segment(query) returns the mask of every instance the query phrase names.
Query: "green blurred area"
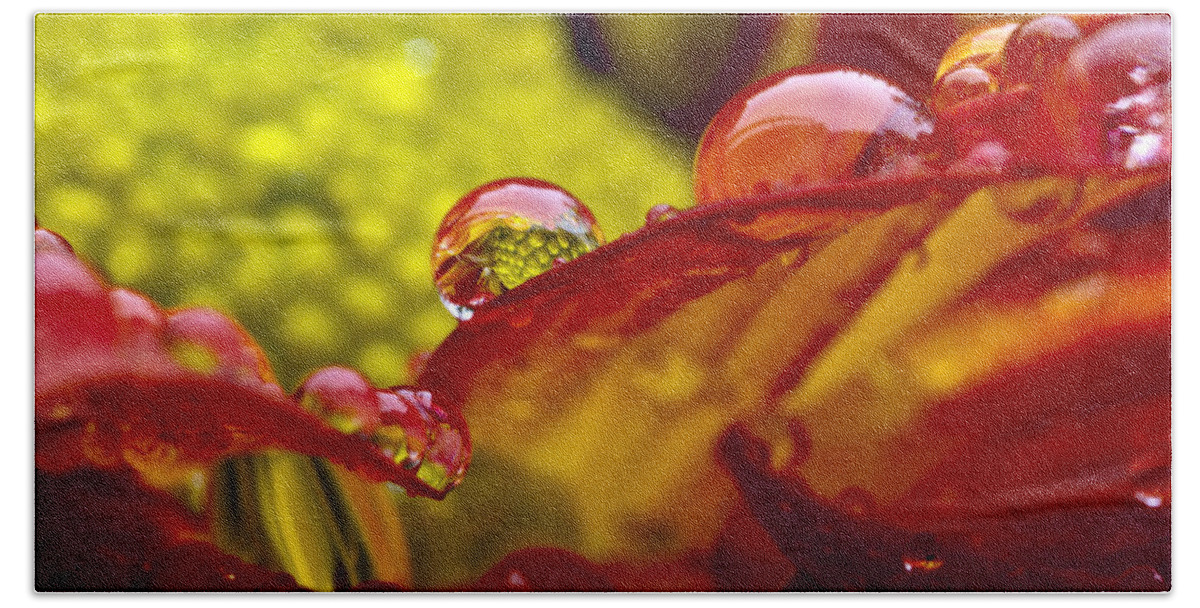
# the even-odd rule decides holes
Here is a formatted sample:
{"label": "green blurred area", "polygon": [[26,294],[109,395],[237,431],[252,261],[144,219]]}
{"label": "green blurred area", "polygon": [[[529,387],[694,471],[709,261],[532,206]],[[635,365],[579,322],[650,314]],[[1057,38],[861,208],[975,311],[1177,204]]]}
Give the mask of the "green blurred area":
{"label": "green blurred area", "polygon": [[244,325],[265,349],[285,389],[291,389],[310,371],[325,364],[351,364],[380,386],[410,381],[406,364],[410,353],[436,347],[456,323],[437,300],[428,263],[433,234],[444,212],[461,196],[482,183],[509,176],[535,177],[563,186],[590,207],[610,238],[638,227],[653,204],[691,205],[690,151],[588,77],[572,56],[564,24],[552,16],[454,15],[42,15],[36,19],[35,92],[35,213],[42,226],[61,233],[113,282],[142,290],[164,306],[205,305],[222,310]]}

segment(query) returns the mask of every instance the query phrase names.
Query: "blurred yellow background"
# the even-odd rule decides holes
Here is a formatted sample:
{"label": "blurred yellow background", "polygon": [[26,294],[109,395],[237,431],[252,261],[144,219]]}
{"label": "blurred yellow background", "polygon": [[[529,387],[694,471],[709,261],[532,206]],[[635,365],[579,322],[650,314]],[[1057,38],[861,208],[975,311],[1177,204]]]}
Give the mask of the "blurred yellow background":
{"label": "blurred yellow background", "polygon": [[[309,371],[337,363],[359,368],[377,387],[410,382],[409,357],[436,347],[457,323],[437,299],[429,261],[435,229],[454,201],[481,184],[514,175],[547,180],[568,190],[589,207],[610,240],[638,228],[652,205],[692,206],[692,149],[707,116],[759,69],[782,69],[810,58],[816,17],[660,15],[606,16],[596,21],[614,63],[601,75],[575,57],[579,23],[553,15],[94,15],[42,14],[35,27],[35,214],[41,226],[60,233],[113,283],[143,291],[164,307],[211,306],[244,325],[265,350],[284,389],[291,392]],[[243,502],[244,513],[214,512],[217,543],[238,556],[288,572],[309,588],[326,589],[376,579],[424,588],[466,585],[508,551],[537,544],[580,548],[587,506],[557,479],[477,444],[467,482],[442,502],[414,499],[331,470],[325,463],[286,453],[230,459],[214,469],[208,482],[215,495]],[[732,77],[721,69],[739,44],[754,55]],[[693,112],[683,130],[671,130],[662,113]]]}
{"label": "blurred yellow background", "polygon": [[36,147],[35,213],[41,225],[59,232],[115,283],[142,290],[164,306],[211,305],[244,324],[268,354],[285,389],[291,390],[312,368],[335,363],[355,366],[379,386],[411,381],[405,366],[410,353],[435,348],[456,323],[437,300],[428,265],[433,234],[444,212],[461,196],[482,183],[510,176],[531,176],[563,186],[590,207],[611,237],[635,229],[653,204],[690,205],[691,150],[685,142],[641,115],[598,83],[573,57],[564,20],[551,16],[441,15],[47,15],[36,19],[35,117]]}

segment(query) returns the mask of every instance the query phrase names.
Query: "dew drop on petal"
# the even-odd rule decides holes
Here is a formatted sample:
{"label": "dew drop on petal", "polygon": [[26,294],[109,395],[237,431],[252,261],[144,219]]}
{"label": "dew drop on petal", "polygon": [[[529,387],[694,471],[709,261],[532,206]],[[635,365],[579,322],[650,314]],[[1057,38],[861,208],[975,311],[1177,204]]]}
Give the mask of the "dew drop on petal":
{"label": "dew drop on petal", "polygon": [[55,252],[74,255],[74,251],[71,245],[61,236],[49,230],[37,228],[34,233],[35,253],[50,252]]}
{"label": "dew drop on petal", "polygon": [[394,387],[376,392],[380,410],[381,422],[372,439],[384,454],[405,468],[415,471],[416,478],[438,492],[449,491],[461,482],[469,465],[471,446],[465,422],[457,410],[448,410],[437,404],[429,391],[408,387]]}
{"label": "dew drop on petal", "polygon": [[348,368],[332,366],[319,369],[302,382],[296,393],[295,398],[303,408],[319,416],[334,428],[345,434],[361,433],[365,435],[372,435],[380,425],[379,404],[373,387],[360,373]]}
{"label": "dew drop on petal", "polygon": [[680,210],[668,204],[660,204],[652,206],[647,212],[645,220],[645,225],[650,225],[671,219],[679,215]]}
{"label": "dew drop on petal", "polygon": [[927,573],[937,570],[945,564],[940,556],[936,540],[931,534],[923,533],[915,537],[909,551],[902,556],[902,565],[905,571],[912,574]]}
{"label": "dew drop on petal", "polygon": [[435,236],[432,257],[434,279],[442,303],[458,320],[469,320],[479,307],[503,293],[552,268],[558,260],[569,261],[595,249],[605,241],[591,211],[566,191],[545,181],[523,178],[512,178],[489,183],[474,190],[458,201],[445,216]]}
{"label": "dew drop on petal", "polygon": [[164,333],[164,342],[171,357],[181,366],[204,375],[221,378],[247,385],[274,384],[274,374],[265,355],[257,344],[243,328],[216,310],[200,307],[177,310],[167,317]]}
{"label": "dew drop on petal", "polygon": [[434,438],[417,473],[417,477],[432,487],[440,491],[445,491],[458,485],[465,474],[467,461],[469,454],[469,446],[460,430],[447,423],[438,423],[434,428]]}
{"label": "dew drop on petal", "polygon": [[123,288],[114,288],[109,293],[116,321],[118,347],[125,358],[131,362],[143,364],[161,361],[164,355],[161,347],[166,321],[166,317],[162,310],[151,300],[143,294]]}
{"label": "dew drop on petal", "polygon": [[746,87],[717,113],[704,133],[697,152],[694,178],[696,202],[701,205],[795,190],[809,185],[835,182],[906,170],[915,164],[916,153],[933,129],[933,119],[922,104],[882,78],[851,68],[824,66],[801,66],[768,76]]}
{"label": "dew drop on petal", "polygon": [[1156,17],[1132,17],[1104,26],[1075,45],[1044,88],[1042,105],[1067,155],[1074,161],[1094,162],[1130,169],[1160,166],[1170,163],[1172,146],[1172,98],[1171,25],[1168,19]]}
{"label": "dew drop on petal", "polygon": [[1158,494],[1149,492],[1137,491],[1134,495],[1135,499],[1142,504],[1149,508],[1154,509],[1161,507],[1164,503],[1164,500],[1162,496]]}
{"label": "dew drop on petal", "polygon": [[421,464],[430,443],[430,427],[433,421],[418,406],[410,391],[406,389],[389,389],[376,391],[381,423],[374,433],[372,440],[384,454],[405,468],[414,469]]}
{"label": "dew drop on petal", "polygon": [[903,557],[903,566],[906,572],[913,573],[931,572],[938,569],[943,565],[943,561],[934,556],[929,556],[907,555]]}
{"label": "dew drop on petal", "polygon": [[966,63],[949,72],[935,84],[931,98],[930,105],[935,114],[942,116],[962,102],[996,92],[999,88],[996,80],[988,71],[971,63]]}
{"label": "dew drop on petal", "polygon": [[1003,23],[986,25],[972,30],[959,37],[944,53],[939,63],[934,79],[935,85],[944,77],[962,65],[970,63],[989,71],[999,68],[1006,44],[1020,24],[1016,22],[1005,22]]}
{"label": "dew drop on petal", "polygon": [[1041,81],[1060,63],[1065,59],[1071,48],[1081,37],[1080,27],[1071,18],[1061,15],[1044,15],[1024,23],[1011,34],[1003,50],[1001,76],[1005,87],[1023,84],[1033,85]]}

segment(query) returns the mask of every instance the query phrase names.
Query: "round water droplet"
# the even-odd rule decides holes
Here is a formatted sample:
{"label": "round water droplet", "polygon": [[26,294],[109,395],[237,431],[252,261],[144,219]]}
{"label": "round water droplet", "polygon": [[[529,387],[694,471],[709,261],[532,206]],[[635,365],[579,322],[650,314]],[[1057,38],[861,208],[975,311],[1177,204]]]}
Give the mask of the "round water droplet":
{"label": "round water droplet", "polygon": [[164,333],[164,342],[171,357],[181,366],[208,376],[223,378],[244,384],[273,384],[275,379],[266,356],[245,330],[227,317],[213,309],[197,307],[178,310],[167,317]]}
{"label": "round water droplet", "polygon": [[966,63],[960,65],[948,73],[935,84],[931,98],[931,109],[939,116],[943,115],[962,102],[996,92],[998,88],[997,82],[990,72],[974,64]]}
{"label": "round water droplet", "polygon": [[1042,81],[1055,67],[1065,59],[1071,48],[1081,37],[1079,26],[1070,18],[1060,15],[1045,15],[1027,22],[1018,27],[1009,38],[1003,50],[1001,74],[1004,85],[1008,87],[1023,84],[1035,84]]}
{"label": "round water droplet", "polygon": [[550,269],[558,259],[569,261],[597,248],[605,240],[590,211],[566,191],[552,184],[535,179],[515,178],[493,182],[477,188],[457,202],[445,216],[435,236],[432,258],[434,277],[441,301],[454,316],[461,320],[468,320],[477,308],[501,294]]}
{"label": "round water droplet", "polygon": [[367,380],[356,371],[342,367],[332,366],[320,369],[309,376],[296,391],[295,397],[303,408],[323,418],[330,426],[346,434],[359,433],[369,435],[375,432],[380,424],[380,410],[375,390]]}
{"label": "round water droplet", "polygon": [[50,252],[55,252],[74,255],[73,247],[61,236],[49,230],[38,228],[34,232],[35,249],[35,253]]}
{"label": "round water droplet", "polygon": [[1131,17],[1105,26],[1075,45],[1045,86],[1042,104],[1068,158],[1077,162],[1092,162],[1133,169],[1163,165],[1170,162],[1172,149],[1171,28],[1169,20],[1155,17]]}
{"label": "round water droplet", "polygon": [[464,434],[449,424],[441,423],[433,427],[433,439],[417,472],[417,478],[439,491],[445,491],[458,485],[465,474],[469,451],[469,446]]}
{"label": "round water droplet", "polygon": [[680,215],[680,210],[668,204],[660,204],[652,207],[647,211],[645,222],[646,226],[671,219]]}
{"label": "round water droplet", "polygon": [[145,361],[153,359],[160,355],[161,338],[166,321],[165,315],[150,299],[139,293],[123,288],[115,288],[109,293],[117,324],[118,343],[122,348],[126,357],[138,361]]}
{"label": "round water droplet", "polygon": [[1005,22],[985,26],[972,30],[961,36],[946,50],[941,59],[934,79],[935,87],[940,80],[961,65],[972,64],[988,71],[998,68],[1001,62],[1003,50],[1011,35],[1020,25],[1016,22]]}
{"label": "round water droplet", "polygon": [[827,183],[897,171],[911,170],[920,164],[917,145],[933,130],[933,120],[923,106],[897,87],[876,76],[850,68],[822,66],[804,66],[780,72],[753,83],[728,102],[712,120],[700,141],[695,164],[695,192],[698,205],[792,190],[811,184]]}

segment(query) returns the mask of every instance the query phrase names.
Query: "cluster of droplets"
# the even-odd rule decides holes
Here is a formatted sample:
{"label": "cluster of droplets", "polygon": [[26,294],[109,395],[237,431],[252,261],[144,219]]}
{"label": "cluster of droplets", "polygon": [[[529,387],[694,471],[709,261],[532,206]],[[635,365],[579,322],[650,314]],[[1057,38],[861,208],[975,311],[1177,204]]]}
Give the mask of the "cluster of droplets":
{"label": "cluster of droplets", "polygon": [[[1007,160],[1051,167],[1066,163],[1096,164],[1133,169],[1165,165],[1171,159],[1171,36],[1169,19],[1163,16],[1073,15],[1045,15],[1023,21],[1004,21],[968,32],[952,45],[940,62],[930,102],[939,120],[948,123],[944,139],[953,140],[951,147],[964,157],[988,148],[1002,148]],[[991,128],[980,128],[978,124],[991,122]]]}
{"label": "cluster of droplets", "polygon": [[455,411],[448,411],[437,404],[429,391],[408,387],[376,389],[359,373],[351,369],[333,366],[320,369],[308,377],[297,390],[295,397],[302,407],[325,420],[327,424],[343,433],[362,436],[376,445],[383,454],[405,469],[414,470],[418,479],[438,492],[445,492],[457,486],[464,477],[470,458],[470,441],[464,420]]}
{"label": "cluster of droplets", "polygon": [[811,186],[875,176],[900,176],[947,168],[1002,169],[1017,163],[1051,168],[1073,164],[1100,164],[1134,169],[1169,163],[1171,146],[1171,99],[1170,22],[1162,16],[1045,15],[1032,18],[1005,20],[972,30],[953,43],[941,58],[926,105],[880,77],[850,67],[813,65],[792,68],[752,83],[727,103],[710,122],[697,150],[694,175],[695,200],[700,205],[794,191]]}
{"label": "cluster of droplets", "polygon": [[[807,187],[881,176],[911,176],[942,169],[1001,170],[1018,164],[1051,167],[1087,163],[1135,169],[1166,164],[1171,157],[1170,20],[1157,16],[1045,15],[1026,19],[1007,19],[971,30],[954,42],[940,59],[927,103],[923,103],[883,78],[851,67],[819,65],[798,66],[760,79],[739,92],[714,116],[700,141],[695,160],[694,187],[697,205],[789,193]],[[534,179],[506,179],[483,185],[462,198],[445,216],[436,234],[432,260],[435,281],[442,303],[460,320],[469,319],[480,306],[551,268],[603,245],[603,237],[588,209],[562,188]],[[647,225],[674,218],[679,211],[661,204],[647,211]]]}
{"label": "cluster of droplets", "polygon": [[593,250],[604,242],[604,237],[590,210],[564,189],[544,181],[526,178],[512,178],[492,182],[476,188],[457,202],[444,217],[435,235],[431,262],[436,286],[443,304],[459,320],[471,319],[476,309],[511,289],[557,265],[565,263]]}

